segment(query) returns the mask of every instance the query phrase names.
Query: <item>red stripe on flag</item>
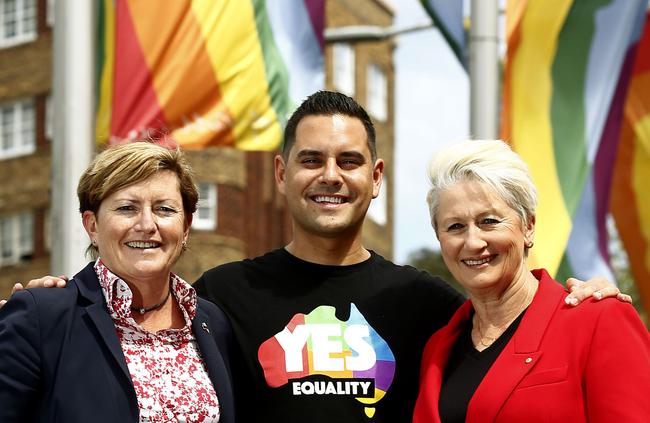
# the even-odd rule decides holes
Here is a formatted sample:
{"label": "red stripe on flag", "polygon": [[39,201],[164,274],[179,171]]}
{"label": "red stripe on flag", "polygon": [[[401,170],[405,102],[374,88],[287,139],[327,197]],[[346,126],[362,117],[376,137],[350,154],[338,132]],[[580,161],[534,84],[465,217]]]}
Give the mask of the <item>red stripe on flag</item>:
{"label": "red stripe on flag", "polygon": [[116,142],[115,138],[141,137],[140,131],[146,128],[164,128],[166,124],[162,110],[155,93],[150,72],[141,49],[126,0],[116,0],[116,30],[113,101],[112,102],[111,143]]}

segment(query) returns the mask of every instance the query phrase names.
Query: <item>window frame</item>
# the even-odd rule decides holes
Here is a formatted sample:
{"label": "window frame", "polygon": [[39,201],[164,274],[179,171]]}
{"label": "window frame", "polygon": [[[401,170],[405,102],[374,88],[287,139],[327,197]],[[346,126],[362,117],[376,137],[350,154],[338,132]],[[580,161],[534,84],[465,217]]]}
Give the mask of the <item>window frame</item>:
{"label": "window frame", "polygon": [[[25,98],[14,101],[0,104],[0,160],[10,159],[16,157],[32,154],[36,151],[36,106],[34,98]],[[4,118],[5,110],[11,110],[12,114],[11,131],[12,143],[11,147],[5,147],[6,145],[4,126],[5,125]],[[32,116],[26,122],[24,114],[29,110]],[[25,137],[26,123],[31,126],[28,133],[29,137]]]}
{"label": "window frame", "polygon": [[[5,33],[5,12],[6,0],[0,0],[0,48],[6,48],[25,43],[34,41],[38,35],[38,5],[37,0],[14,0],[16,6],[14,14],[16,25],[16,35],[7,37]],[[29,32],[24,29],[25,23],[25,15],[28,10],[30,6],[34,13],[32,17],[33,23],[32,28]]]}
{"label": "window frame", "polygon": [[[34,215],[32,211],[17,213],[19,214],[8,215],[0,217],[0,267],[13,265],[30,259],[34,251]],[[6,232],[10,232],[8,239]],[[10,253],[5,256],[6,250]],[[9,249],[5,250],[8,245]]]}
{"label": "window frame", "polygon": [[388,120],[388,79],[386,73],[381,66],[372,62],[368,64],[366,72],[366,104],[368,111],[376,120],[384,122]]}
{"label": "window frame", "polygon": [[[218,199],[217,186],[215,183],[205,182],[199,182],[197,188],[199,192],[199,200],[197,204],[197,208],[193,216],[192,225],[192,229],[203,231],[209,231],[217,229],[217,215]],[[207,210],[207,217],[200,216],[202,210]],[[204,195],[203,189],[207,189],[207,196]]]}
{"label": "window frame", "polygon": [[332,49],[332,81],[336,90],[351,97],[355,96],[356,86],[356,53],[352,44],[343,42],[338,42],[333,44]]}

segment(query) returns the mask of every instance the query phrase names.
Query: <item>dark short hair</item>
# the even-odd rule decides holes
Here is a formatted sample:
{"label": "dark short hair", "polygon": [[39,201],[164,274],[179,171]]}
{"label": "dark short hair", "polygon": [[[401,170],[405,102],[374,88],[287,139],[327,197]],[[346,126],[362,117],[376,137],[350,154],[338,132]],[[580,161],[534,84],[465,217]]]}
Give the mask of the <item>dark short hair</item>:
{"label": "dark short hair", "polygon": [[337,92],[321,90],[311,95],[297,108],[288,121],[284,133],[284,140],[282,150],[282,156],[286,159],[296,139],[296,130],[299,123],[304,117],[321,115],[326,116],[341,115],[356,118],[360,120],[364,126],[367,136],[367,143],[373,161],[377,159],[376,146],[376,138],[375,129],[372,121],[365,109],[352,98],[344,94]]}

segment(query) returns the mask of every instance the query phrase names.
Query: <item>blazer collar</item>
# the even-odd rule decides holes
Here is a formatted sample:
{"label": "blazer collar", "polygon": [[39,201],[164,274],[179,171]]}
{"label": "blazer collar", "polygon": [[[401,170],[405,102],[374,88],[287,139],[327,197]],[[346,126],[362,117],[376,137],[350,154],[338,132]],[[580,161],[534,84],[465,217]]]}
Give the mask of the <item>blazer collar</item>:
{"label": "blazer collar", "polygon": [[533,275],[540,281],[538,290],[534,298],[515,333],[486,375],[477,389],[468,406],[467,417],[468,422],[484,423],[493,422],[502,407],[512,392],[525,376],[533,370],[543,354],[541,343],[547,328],[556,309],[563,304],[561,300],[566,294],[561,285],[554,281],[544,269],[532,270]]}
{"label": "blazer collar", "polygon": [[97,330],[101,338],[125,376],[131,381],[130,374],[127,367],[126,362],[117,334],[114,324],[105,306],[105,300],[96,274],[94,268],[94,262],[90,262],[87,266],[74,276],[73,281],[75,282],[79,292],[80,300],[86,303],[80,305],[85,308],[87,317]]}
{"label": "blazer collar", "polygon": [[229,376],[224,358],[216,343],[215,339],[210,331],[217,331],[221,328],[211,328],[209,316],[200,305],[200,300],[197,304],[197,310],[196,315],[192,322],[192,329],[201,353],[202,358],[218,397],[220,404],[222,403],[220,421],[226,423],[234,422],[234,410],[231,408],[234,403],[232,389]]}

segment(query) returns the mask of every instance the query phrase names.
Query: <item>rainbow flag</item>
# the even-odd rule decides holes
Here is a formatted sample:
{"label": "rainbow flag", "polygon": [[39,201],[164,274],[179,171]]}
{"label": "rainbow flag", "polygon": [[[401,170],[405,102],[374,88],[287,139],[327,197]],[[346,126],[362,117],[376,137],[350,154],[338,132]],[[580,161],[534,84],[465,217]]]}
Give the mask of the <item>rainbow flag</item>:
{"label": "rainbow flag", "polygon": [[508,49],[504,80],[504,102],[502,121],[502,135],[527,162],[539,192],[535,245],[529,258],[532,267],[545,267],[554,275],[562,268],[562,272],[584,277],[602,273],[613,279],[609,270],[606,252],[606,233],[603,229],[606,212],[601,205],[609,192],[612,158],[607,156],[617,145],[603,140],[609,117],[615,117],[617,112],[613,101],[618,90],[624,92],[625,68],[626,58],[643,22],[647,0],[521,0],[508,2],[506,29]]}
{"label": "rainbow flag", "polygon": [[247,150],[271,150],[279,148],[283,126],[294,107],[308,95],[324,86],[323,32],[325,0],[178,0],[162,2],[158,0],[99,0],[98,51],[98,100],[96,122],[96,137],[99,142],[118,143],[141,137],[154,138],[171,136],[185,149],[200,149],[211,146],[232,146]]}
{"label": "rainbow flag", "polygon": [[614,166],[614,174],[610,207],[623,244],[627,252],[632,272],[642,299],[644,309],[650,312],[650,13],[646,17],[646,23],[636,56],[625,104],[618,152]]}

